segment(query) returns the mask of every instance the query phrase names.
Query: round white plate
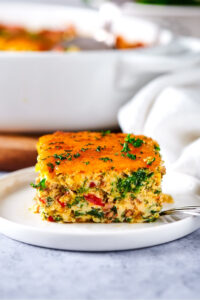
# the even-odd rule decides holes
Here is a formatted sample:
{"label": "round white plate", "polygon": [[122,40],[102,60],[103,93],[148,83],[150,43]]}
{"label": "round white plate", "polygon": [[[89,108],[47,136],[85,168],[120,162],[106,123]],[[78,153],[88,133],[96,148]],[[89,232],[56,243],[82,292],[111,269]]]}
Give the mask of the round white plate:
{"label": "round white plate", "polygon": [[[69,250],[92,251],[102,251],[121,250],[138,248],[151,246],[171,241],[182,237],[192,232],[200,227],[200,218],[196,217],[178,216],[170,217],[172,216],[162,217],[156,223],[140,224],[60,224],[40,220],[40,215],[34,213],[29,209],[32,205],[35,190],[30,187],[30,182],[34,181],[35,175],[33,167],[8,174],[0,179],[0,232],[14,239],[34,245],[45,247]],[[175,184],[179,190],[183,185],[185,186],[184,195],[173,195],[177,206],[184,204],[200,204],[199,198],[195,196],[194,189],[194,184],[190,177],[176,173],[166,177],[165,185],[170,191],[175,191],[174,186]],[[189,191],[187,196],[185,192],[186,188]]]}

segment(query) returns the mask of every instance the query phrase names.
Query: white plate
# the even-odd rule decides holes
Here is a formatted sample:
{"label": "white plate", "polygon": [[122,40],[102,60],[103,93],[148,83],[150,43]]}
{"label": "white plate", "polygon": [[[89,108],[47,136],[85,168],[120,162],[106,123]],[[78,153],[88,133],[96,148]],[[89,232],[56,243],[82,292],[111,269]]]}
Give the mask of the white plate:
{"label": "white plate", "polygon": [[[171,241],[182,237],[192,232],[200,227],[200,218],[194,217],[162,217],[158,222],[147,224],[59,224],[41,221],[40,216],[32,213],[29,209],[31,206],[35,191],[30,187],[29,183],[33,181],[35,177],[34,168],[28,168],[10,174],[5,176],[0,179],[0,231],[4,234],[14,239],[34,245],[52,248],[70,250],[93,251],[100,251],[121,250],[138,248],[151,246]],[[187,175],[184,185],[187,185],[189,194],[185,196],[175,196],[175,200],[179,205],[186,204],[199,204],[200,200],[191,193],[193,187]],[[184,175],[172,174],[166,180],[166,185],[176,183],[180,179],[183,185]]]}

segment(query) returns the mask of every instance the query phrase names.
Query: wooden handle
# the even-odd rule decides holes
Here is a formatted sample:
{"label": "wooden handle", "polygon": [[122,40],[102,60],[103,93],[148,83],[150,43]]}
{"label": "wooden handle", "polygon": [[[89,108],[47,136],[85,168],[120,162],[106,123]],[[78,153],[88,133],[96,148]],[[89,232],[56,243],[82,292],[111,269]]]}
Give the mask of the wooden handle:
{"label": "wooden handle", "polygon": [[23,168],[35,165],[37,156],[36,146],[37,140],[37,138],[33,137],[24,136],[12,135],[7,135],[1,134],[0,137],[0,171],[12,171]]}

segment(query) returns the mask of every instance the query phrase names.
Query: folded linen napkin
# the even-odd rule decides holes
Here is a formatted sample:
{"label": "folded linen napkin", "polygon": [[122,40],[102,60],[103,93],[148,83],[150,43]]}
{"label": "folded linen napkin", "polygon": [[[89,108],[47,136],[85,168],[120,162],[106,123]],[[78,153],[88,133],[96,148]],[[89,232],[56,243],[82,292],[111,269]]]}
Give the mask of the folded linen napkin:
{"label": "folded linen napkin", "polygon": [[193,189],[199,192],[200,186],[200,71],[198,68],[180,72],[169,75],[162,76],[152,81],[138,92],[133,99],[121,108],[118,114],[119,123],[123,132],[128,132],[136,134],[143,134],[149,136],[158,141],[161,146],[162,155],[168,170],[172,170],[180,173],[187,174]]}

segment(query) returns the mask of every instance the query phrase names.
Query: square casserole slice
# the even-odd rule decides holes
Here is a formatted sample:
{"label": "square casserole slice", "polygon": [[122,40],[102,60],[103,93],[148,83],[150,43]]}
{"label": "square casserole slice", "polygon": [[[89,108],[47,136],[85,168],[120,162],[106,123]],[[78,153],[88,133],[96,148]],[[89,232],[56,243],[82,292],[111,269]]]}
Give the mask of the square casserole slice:
{"label": "square casserole slice", "polygon": [[138,223],[155,221],[158,217],[162,206],[161,179],[165,172],[159,151],[159,145],[153,140],[144,136],[137,136],[130,134],[103,132],[80,132],[74,133],[56,132],[56,133],[44,136],[40,138],[37,146],[38,152],[38,161],[36,167],[38,174],[35,184],[31,184],[36,190],[34,211],[40,213],[43,219],[54,222],[95,222],[99,223],[122,222]]}

